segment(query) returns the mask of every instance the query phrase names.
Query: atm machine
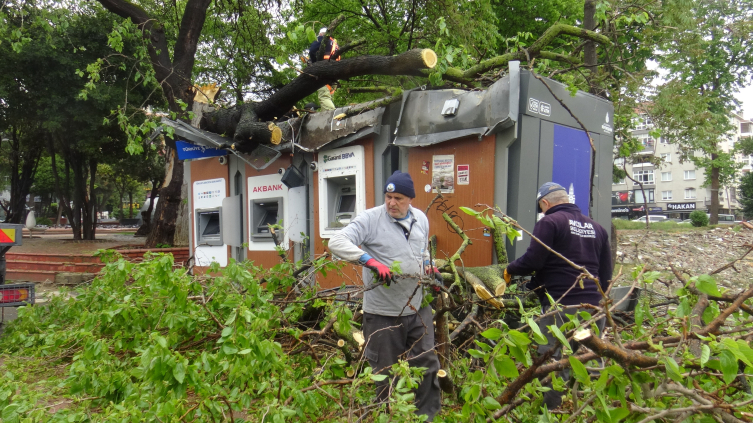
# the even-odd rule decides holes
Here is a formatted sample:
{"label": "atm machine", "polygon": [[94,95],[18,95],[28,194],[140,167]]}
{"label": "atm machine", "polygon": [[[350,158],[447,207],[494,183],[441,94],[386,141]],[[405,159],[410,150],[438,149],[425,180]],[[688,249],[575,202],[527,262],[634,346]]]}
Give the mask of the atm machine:
{"label": "atm machine", "polygon": [[321,238],[329,238],[352,221],[357,215],[366,210],[366,194],[364,148],[359,145],[319,152],[320,163],[318,169],[319,201],[319,234]]}
{"label": "atm machine", "polygon": [[209,266],[214,260],[222,266],[227,266],[228,256],[227,245],[223,242],[222,219],[222,203],[226,196],[226,181],[223,177],[209,180],[195,181],[193,185],[193,197],[194,219],[194,244],[195,248],[194,255],[197,266]]}

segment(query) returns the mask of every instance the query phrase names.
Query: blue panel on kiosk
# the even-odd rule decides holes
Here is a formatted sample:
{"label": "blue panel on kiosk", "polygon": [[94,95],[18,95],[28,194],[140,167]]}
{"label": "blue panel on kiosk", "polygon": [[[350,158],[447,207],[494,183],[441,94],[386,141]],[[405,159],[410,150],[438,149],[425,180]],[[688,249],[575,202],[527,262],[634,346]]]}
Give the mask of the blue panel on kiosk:
{"label": "blue panel on kiosk", "polygon": [[228,154],[228,151],[216,148],[207,147],[182,141],[176,141],[176,145],[178,153],[178,157],[180,160],[204,158],[211,157],[224,156]]}
{"label": "blue panel on kiosk", "polygon": [[552,181],[559,184],[567,189],[569,195],[575,199],[574,203],[580,208],[583,214],[588,215],[589,210],[590,192],[591,147],[587,135],[583,131],[555,124],[554,129],[554,139],[552,173]]}

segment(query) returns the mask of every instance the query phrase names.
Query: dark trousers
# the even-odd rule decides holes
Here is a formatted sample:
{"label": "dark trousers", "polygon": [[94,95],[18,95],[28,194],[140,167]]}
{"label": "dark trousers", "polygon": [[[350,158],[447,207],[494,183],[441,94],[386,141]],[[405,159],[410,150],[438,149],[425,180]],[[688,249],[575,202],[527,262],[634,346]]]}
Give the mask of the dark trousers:
{"label": "dark trousers", "polygon": [[[591,309],[580,308],[576,306],[564,307],[562,311],[549,316],[542,317],[538,322],[539,326],[549,342],[545,345],[538,346],[538,354],[543,354],[554,348],[558,349],[551,358],[558,360],[562,358],[562,347],[561,343],[555,336],[551,334],[547,328],[551,325],[555,325],[559,328],[566,322],[570,321],[565,315],[574,315],[584,310],[592,315],[595,311]],[[562,404],[562,392],[553,390],[551,382],[545,384],[550,390],[544,393],[544,403],[549,410],[557,409]],[[569,367],[555,373],[567,383],[572,375]],[[601,318],[596,322],[600,337],[605,325],[605,318]],[[580,345],[576,342],[571,340],[570,346],[574,353]],[[544,307],[543,312],[545,314],[549,311],[548,307]],[[580,321],[584,321],[581,317]]]}
{"label": "dark trousers", "polygon": [[[411,367],[422,367],[427,369],[421,382],[415,393],[416,403],[418,410],[417,414],[424,414],[429,415],[427,421],[432,421],[441,406],[441,395],[437,377],[437,373],[439,369],[439,360],[434,350],[434,330],[431,311],[431,307],[424,307],[417,313],[412,315],[396,317],[364,313],[363,320],[363,331],[366,342],[365,354],[375,374],[388,374],[392,365],[397,363],[399,359],[407,359]],[[377,383],[377,402],[382,403],[389,400],[390,377]]]}

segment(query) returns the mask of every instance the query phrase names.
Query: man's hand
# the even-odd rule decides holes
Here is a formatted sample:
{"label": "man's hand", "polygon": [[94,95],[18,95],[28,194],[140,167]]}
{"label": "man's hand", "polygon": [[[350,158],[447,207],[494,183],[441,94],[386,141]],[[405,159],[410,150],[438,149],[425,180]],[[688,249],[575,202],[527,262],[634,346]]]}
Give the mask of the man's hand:
{"label": "man's hand", "polygon": [[383,264],[372,258],[363,264],[366,267],[376,272],[377,280],[383,282],[388,288],[394,279],[392,274],[389,268]]}
{"label": "man's hand", "polygon": [[509,285],[511,281],[511,276],[508,272],[507,269],[504,269],[503,277],[506,283]]}

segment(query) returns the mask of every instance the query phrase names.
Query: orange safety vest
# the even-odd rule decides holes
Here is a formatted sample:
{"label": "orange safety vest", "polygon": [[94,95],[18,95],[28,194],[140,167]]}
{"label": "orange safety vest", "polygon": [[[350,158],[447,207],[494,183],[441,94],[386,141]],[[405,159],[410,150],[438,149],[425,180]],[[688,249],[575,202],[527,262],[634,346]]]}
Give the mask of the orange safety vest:
{"label": "orange safety vest", "polygon": [[[334,39],[331,37],[329,37],[332,42],[332,46],[330,52],[324,55],[322,59],[327,60],[339,50],[339,47],[336,39]],[[340,57],[339,56],[334,60],[339,61],[340,61]]]}

